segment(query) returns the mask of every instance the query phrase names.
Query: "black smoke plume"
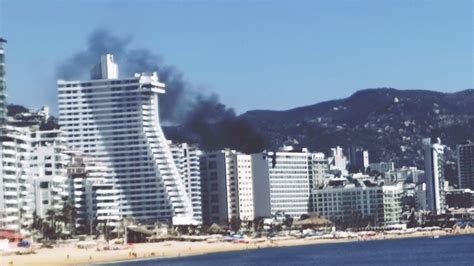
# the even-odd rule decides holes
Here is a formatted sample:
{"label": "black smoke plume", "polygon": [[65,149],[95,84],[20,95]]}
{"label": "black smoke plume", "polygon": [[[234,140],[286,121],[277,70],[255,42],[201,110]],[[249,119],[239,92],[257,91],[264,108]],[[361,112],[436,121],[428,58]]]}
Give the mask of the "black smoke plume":
{"label": "black smoke plume", "polygon": [[246,121],[236,116],[234,110],[221,103],[215,94],[207,95],[200,93],[192,84],[185,80],[183,73],[175,66],[164,63],[161,56],[146,49],[136,49],[130,48],[131,36],[121,37],[103,29],[99,29],[89,35],[85,49],[76,53],[58,66],[57,71],[57,78],[66,80],[85,79],[89,78],[90,69],[97,63],[101,55],[108,53],[113,54],[120,67],[119,72],[121,76],[130,76],[136,73],[157,71],[161,82],[166,84],[166,93],[160,97],[160,118],[166,124],[176,125],[177,127],[167,129],[167,137],[176,141],[198,142],[203,150],[212,150],[229,148],[248,153],[258,152],[264,149],[264,141],[260,134]]}

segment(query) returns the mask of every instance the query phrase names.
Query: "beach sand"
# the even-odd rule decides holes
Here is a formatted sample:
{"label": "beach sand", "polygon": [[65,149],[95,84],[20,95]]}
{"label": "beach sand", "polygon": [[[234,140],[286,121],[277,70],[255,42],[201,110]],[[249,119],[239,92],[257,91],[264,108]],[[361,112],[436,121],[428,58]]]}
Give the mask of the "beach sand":
{"label": "beach sand", "polygon": [[[37,249],[36,254],[24,255],[2,255],[0,258],[0,265],[31,265],[38,266],[75,265],[81,265],[107,263],[128,260],[158,258],[187,256],[213,253],[220,252],[245,250],[274,247],[280,247],[304,245],[331,243],[338,243],[358,241],[423,237],[452,235],[463,234],[474,234],[474,229],[466,229],[453,233],[442,231],[417,232],[406,235],[392,235],[380,234],[366,239],[356,238],[334,239],[296,239],[272,241],[268,240],[258,243],[241,243],[219,242],[214,243],[200,242],[184,242],[172,241],[157,243],[152,243],[134,244],[131,248],[124,250],[96,251],[95,248],[87,249],[80,249],[72,245],[47,249]],[[136,253],[136,257],[130,254],[131,252]]]}

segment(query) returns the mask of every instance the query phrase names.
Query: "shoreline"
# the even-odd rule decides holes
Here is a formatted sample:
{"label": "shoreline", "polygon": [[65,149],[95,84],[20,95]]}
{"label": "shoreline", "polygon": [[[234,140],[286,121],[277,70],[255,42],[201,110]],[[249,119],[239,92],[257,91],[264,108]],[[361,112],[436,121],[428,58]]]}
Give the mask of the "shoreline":
{"label": "shoreline", "polygon": [[[378,234],[374,236],[365,238],[339,238],[333,239],[329,238],[319,239],[309,238],[278,240],[268,240],[258,243],[206,242],[171,241],[156,243],[146,243],[134,244],[130,249],[120,250],[97,251],[94,249],[80,249],[72,245],[57,247],[50,249],[40,249],[36,250],[36,254],[22,255],[4,255],[0,256],[0,265],[32,265],[36,266],[77,265],[101,265],[137,261],[178,258],[183,257],[205,255],[218,253],[284,247],[343,243],[369,241],[388,240],[442,236],[451,236],[470,235],[474,234],[474,228],[460,230],[454,233],[442,230],[422,232],[416,232],[409,234]],[[132,251],[136,256],[131,255]]]}

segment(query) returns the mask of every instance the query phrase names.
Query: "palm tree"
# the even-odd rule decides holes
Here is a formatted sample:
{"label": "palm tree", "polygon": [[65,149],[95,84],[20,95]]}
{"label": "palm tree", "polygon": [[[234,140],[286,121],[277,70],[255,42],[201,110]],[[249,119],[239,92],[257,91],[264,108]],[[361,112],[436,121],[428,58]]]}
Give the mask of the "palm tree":
{"label": "palm tree", "polygon": [[264,218],[262,217],[255,217],[253,222],[254,230],[255,232],[259,232],[263,230],[264,224]]}
{"label": "palm tree", "polygon": [[75,208],[72,202],[68,200],[68,197],[63,197],[63,206],[61,210],[61,212],[58,218],[62,222],[63,222],[65,227],[69,232],[74,233],[75,231],[75,219],[76,213]]}
{"label": "palm tree", "polygon": [[57,225],[58,215],[54,209],[48,209],[46,213],[46,220],[50,223],[44,223],[43,226],[43,230],[44,230],[43,234],[46,238],[51,239],[56,238],[59,232],[58,231]]}
{"label": "palm tree", "polygon": [[50,209],[46,211],[46,215],[47,219],[49,222],[51,227],[54,228],[55,228],[56,222],[56,211],[54,209]]}
{"label": "palm tree", "polygon": [[36,211],[34,211],[33,214],[33,219],[32,223],[30,227],[31,230],[41,230],[42,225],[43,221],[43,219],[42,218],[38,216]]}
{"label": "palm tree", "polygon": [[240,219],[240,218],[233,216],[232,216],[230,220],[230,229],[235,232],[239,231],[241,227],[241,223],[242,223]]}

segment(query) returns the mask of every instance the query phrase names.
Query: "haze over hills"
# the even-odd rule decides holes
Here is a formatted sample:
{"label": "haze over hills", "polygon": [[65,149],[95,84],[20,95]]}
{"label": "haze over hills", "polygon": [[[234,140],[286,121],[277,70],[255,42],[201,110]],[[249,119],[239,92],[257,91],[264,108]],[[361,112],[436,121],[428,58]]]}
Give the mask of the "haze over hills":
{"label": "haze over hills", "polygon": [[444,143],[451,146],[464,142],[469,139],[474,141],[474,90],[470,89],[454,93],[444,93],[431,91],[411,90],[400,90],[388,88],[361,90],[344,99],[329,101],[284,111],[277,111],[257,110],[244,113],[239,117],[250,122],[265,139],[267,148],[275,149],[287,141],[312,150],[328,152],[330,148],[339,145],[345,147],[352,145],[364,147],[369,150],[371,161],[395,161],[399,166],[406,165],[421,165],[422,156],[421,149],[421,139],[425,137],[440,137]]}
{"label": "haze over hills", "polygon": [[[370,161],[393,161],[399,166],[422,166],[421,139],[425,137],[440,137],[445,144],[452,147],[457,144],[470,140],[474,141],[474,90],[470,89],[454,93],[414,90],[400,90],[389,88],[359,90],[348,98],[323,102],[284,111],[258,110],[249,111],[229,121],[223,119],[205,128],[205,133],[198,135],[191,133],[184,127],[164,127],[168,139],[179,142],[198,142],[202,149],[209,150],[221,149],[226,147],[249,153],[258,152],[264,149],[274,150],[286,143],[299,147],[307,147],[313,151],[329,152],[330,148],[338,145],[343,147],[358,146],[370,150]],[[18,110],[19,106],[10,106],[11,111]],[[243,126],[233,127],[236,123]]]}

